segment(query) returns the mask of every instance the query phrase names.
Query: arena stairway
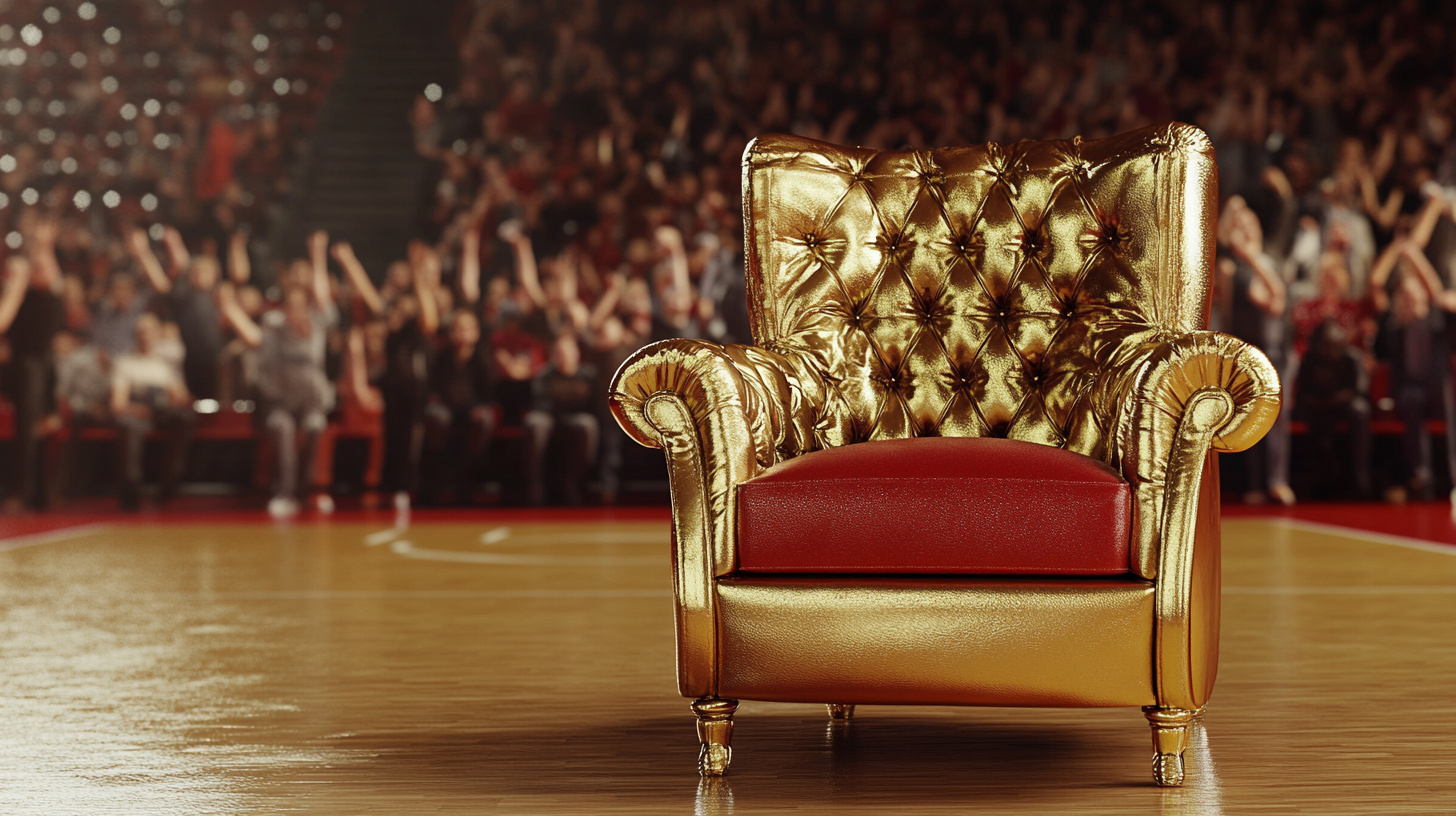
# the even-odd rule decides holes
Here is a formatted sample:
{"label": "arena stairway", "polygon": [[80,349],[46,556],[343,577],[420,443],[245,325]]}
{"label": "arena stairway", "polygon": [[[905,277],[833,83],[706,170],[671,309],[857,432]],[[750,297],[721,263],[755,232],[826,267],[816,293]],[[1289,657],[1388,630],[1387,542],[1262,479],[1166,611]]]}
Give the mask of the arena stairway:
{"label": "arena stairway", "polygon": [[337,238],[351,241],[365,266],[378,281],[389,261],[403,257],[407,242],[413,237],[416,214],[432,173],[431,164],[414,153],[412,132],[407,118],[413,101],[432,81],[450,89],[458,76],[455,45],[448,35],[455,3],[399,3],[392,0],[364,0],[359,16],[350,22],[348,53],[342,73],[329,91],[305,161],[297,170],[295,195],[274,226],[274,258],[281,260],[302,256],[307,232],[322,228]]}

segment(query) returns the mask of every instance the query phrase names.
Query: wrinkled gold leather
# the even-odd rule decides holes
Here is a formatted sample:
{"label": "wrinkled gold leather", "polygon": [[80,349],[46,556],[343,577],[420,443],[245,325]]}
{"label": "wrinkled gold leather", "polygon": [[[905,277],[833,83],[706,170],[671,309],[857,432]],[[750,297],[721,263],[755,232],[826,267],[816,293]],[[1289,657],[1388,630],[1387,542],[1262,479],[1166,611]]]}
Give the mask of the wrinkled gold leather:
{"label": "wrinkled gold leather", "polygon": [[[1205,700],[1216,670],[1218,538],[1215,452],[1244,450],[1264,436],[1280,409],[1280,380],[1264,354],[1237,339],[1207,331],[1218,190],[1212,148],[1201,130],[1176,123],[1099,141],[1030,142],[904,152],[843,148],[796,137],[768,135],[750,144],[744,159],[744,206],[748,287],[755,346],[723,346],[699,340],[670,340],[645,347],[626,361],[614,380],[609,401],[620,424],[638,443],[666,449],[673,497],[680,687],[686,697],[717,695],[727,656],[720,647],[723,579],[736,569],[736,487],[775,463],[824,447],[919,435],[1000,436],[1058,446],[1108,462],[1127,479],[1134,493],[1133,575],[1155,582],[1154,683],[1160,705],[1195,708]],[[855,617],[865,627],[877,613],[868,607]],[[845,699],[828,687],[814,700]],[[782,593],[786,611],[800,594]]]}
{"label": "wrinkled gold leather", "polygon": [[1155,596],[1153,582],[1131,579],[1103,580],[987,578],[792,578],[775,576],[720,579],[720,689],[724,696],[783,702],[821,702],[830,688],[837,697],[861,704],[964,704],[1083,707],[1149,705],[1157,700],[1151,676]]}

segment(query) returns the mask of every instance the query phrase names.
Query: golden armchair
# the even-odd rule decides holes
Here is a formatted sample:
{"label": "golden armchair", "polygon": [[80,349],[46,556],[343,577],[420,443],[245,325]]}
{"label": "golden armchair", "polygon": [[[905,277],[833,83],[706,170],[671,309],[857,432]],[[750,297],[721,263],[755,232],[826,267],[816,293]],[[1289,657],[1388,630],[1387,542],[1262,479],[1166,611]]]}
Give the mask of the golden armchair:
{"label": "golden armchair", "polygon": [[719,775],[729,766],[732,717],[740,699],[829,703],[830,717],[849,718],[858,703],[1142,708],[1153,729],[1155,782],[1180,785],[1189,724],[1208,699],[1217,669],[1220,575],[1217,452],[1245,450],[1268,431],[1280,407],[1280,381],[1264,355],[1241,341],[1207,330],[1217,201],[1213,148],[1199,129],[1175,123],[1098,141],[1030,142],[902,152],[842,148],[786,135],[759,138],[745,152],[743,194],[748,284],[756,346],[673,339],[642,348],[617,373],[609,399],[619,423],[637,442],[666,452],[672,493],[679,688],[698,717],[701,773]]}

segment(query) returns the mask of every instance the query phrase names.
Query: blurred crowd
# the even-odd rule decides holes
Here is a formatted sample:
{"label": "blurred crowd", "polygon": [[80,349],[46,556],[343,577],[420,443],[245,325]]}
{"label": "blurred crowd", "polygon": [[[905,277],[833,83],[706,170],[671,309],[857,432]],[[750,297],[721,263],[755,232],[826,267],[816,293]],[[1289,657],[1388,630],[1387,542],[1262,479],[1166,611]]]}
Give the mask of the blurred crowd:
{"label": "blurred crowd", "polygon": [[[251,284],[251,251],[267,207],[287,196],[285,166],[326,82],[343,18],[315,3],[265,15],[139,0],[101,4],[64,36],[45,27],[49,9],[10,0],[37,29],[0,25],[1,223],[11,243],[0,323],[10,340],[4,384],[16,407],[16,439],[42,438],[59,421],[113,423],[124,441],[169,424],[183,444],[200,400],[252,405],[276,449],[274,511],[328,501],[309,476],[319,432],[341,406],[379,412],[384,434],[386,489],[403,501],[472,502],[484,473],[500,472],[498,439],[520,440],[505,480],[523,503],[614,501],[621,486],[625,438],[612,429],[603,394],[613,370],[644,343],[677,336],[750,343],[742,264],[740,155],[751,136],[774,131],[883,148],[1106,135],[1176,119],[1201,125],[1217,146],[1222,198],[1213,325],[1260,346],[1281,370],[1289,397],[1277,431],[1232,469],[1247,502],[1294,502],[1290,471],[1338,462],[1340,496],[1431,497],[1456,469],[1456,449],[1426,421],[1456,425],[1446,313],[1456,309],[1456,85],[1448,55],[1456,8],[1436,2],[1104,2],[965,3],[951,8],[916,0],[760,0],[674,4],[636,0],[476,0],[459,5],[459,77],[423,90],[408,114],[416,150],[433,168],[409,253],[386,269],[364,270],[348,246],[315,234],[295,261],[273,265],[266,291]],[[1399,456],[1377,461],[1371,440],[1379,427],[1400,431]],[[139,455],[125,454],[123,500],[134,504]],[[102,18],[123,9],[131,29]],[[1310,441],[1291,459],[1296,429]]]}

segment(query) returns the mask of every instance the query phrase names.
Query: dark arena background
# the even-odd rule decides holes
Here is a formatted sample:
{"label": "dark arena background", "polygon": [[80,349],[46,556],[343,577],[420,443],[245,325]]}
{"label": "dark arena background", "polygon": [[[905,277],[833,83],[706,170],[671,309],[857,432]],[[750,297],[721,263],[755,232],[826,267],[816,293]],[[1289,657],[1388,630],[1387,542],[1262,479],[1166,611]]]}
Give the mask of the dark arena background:
{"label": "dark arena background", "polygon": [[[1456,557],[1456,386],[1456,4],[1441,2],[926,2],[922,0],[424,0],[0,0],[0,813],[391,813],[1248,813],[1258,809],[1367,814],[1456,812]],[[1146,736],[1123,710],[868,707],[849,732],[825,728],[820,707],[745,703],[732,776],[698,780],[686,703],[674,691],[671,517],[664,455],[631,442],[607,405],[614,372],[640,348],[670,337],[753,344],[744,260],[743,153],[752,138],[773,132],[886,150],[1111,136],[1174,120],[1201,127],[1216,148],[1219,207],[1210,326],[1262,349],[1285,387],[1280,419],[1257,447],[1223,456],[1223,653],[1219,692],[1195,730],[1185,787],[1159,790],[1146,783]]]}

